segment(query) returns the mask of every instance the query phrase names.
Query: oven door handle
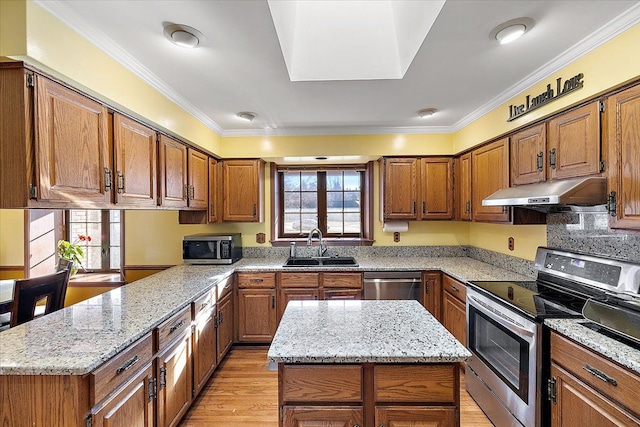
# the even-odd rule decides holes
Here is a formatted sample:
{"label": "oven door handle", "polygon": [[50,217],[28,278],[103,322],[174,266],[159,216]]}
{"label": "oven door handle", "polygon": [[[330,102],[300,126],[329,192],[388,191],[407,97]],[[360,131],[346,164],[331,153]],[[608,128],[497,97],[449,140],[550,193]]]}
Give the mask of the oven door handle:
{"label": "oven door handle", "polygon": [[471,299],[478,304],[473,304],[474,308],[478,310],[488,316],[493,320],[508,329],[529,337],[534,337],[534,331],[529,330],[521,325],[514,323],[515,321],[500,313],[489,309],[488,305],[482,301],[473,296],[467,296]]}

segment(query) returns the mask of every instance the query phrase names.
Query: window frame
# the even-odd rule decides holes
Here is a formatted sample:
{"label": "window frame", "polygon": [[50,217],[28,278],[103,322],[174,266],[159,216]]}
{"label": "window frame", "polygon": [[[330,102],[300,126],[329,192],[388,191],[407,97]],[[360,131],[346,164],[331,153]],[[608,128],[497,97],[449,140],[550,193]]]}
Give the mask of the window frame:
{"label": "window frame", "polygon": [[[283,172],[290,171],[311,171],[320,172],[358,170],[362,172],[361,193],[361,207],[360,211],[362,228],[362,233],[343,236],[328,235],[324,238],[331,246],[371,246],[373,242],[373,160],[363,164],[303,165],[278,165],[273,163],[270,169],[271,187],[271,246],[288,246],[290,242],[306,242],[307,236],[303,234],[298,235],[284,234],[283,230],[284,210],[284,185]],[[327,212],[325,183],[319,184],[318,191],[322,191],[325,196],[319,198],[318,210],[319,214],[318,223],[319,227],[326,221],[323,217]]]}

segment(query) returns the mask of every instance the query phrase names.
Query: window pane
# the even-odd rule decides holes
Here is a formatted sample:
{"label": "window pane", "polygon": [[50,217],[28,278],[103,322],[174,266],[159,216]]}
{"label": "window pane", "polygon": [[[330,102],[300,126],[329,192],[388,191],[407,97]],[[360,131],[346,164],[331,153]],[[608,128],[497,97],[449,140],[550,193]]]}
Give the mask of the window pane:
{"label": "window pane", "polygon": [[110,268],[113,269],[119,270],[121,266],[120,265],[120,248],[118,247],[112,247],[110,250]]}
{"label": "window pane", "polygon": [[344,212],[360,212],[360,202],[359,200],[360,196],[360,192],[344,192]]}
{"label": "window pane", "polygon": [[111,223],[110,226],[110,244],[112,247],[121,245],[120,244],[120,223]]}
{"label": "window pane", "polygon": [[91,270],[98,270],[102,269],[101,246],[90,246],[85,249],[85,255],[84,268]]}
{"label": "window pane", "polygon": [[[311,215],[307,214],[302,214],[301,217],[302,222],[300,228],[301,226],[301,231],[304,235],[305,234],[309,233],[312,229],[317,228],[318,225],[317,216],[316,214]],[[295,228],[295,223],[294,226]]]}
{"label": "window pane", "polygon": [[328,212],[342,212],[343,206],[344,206],[343,199],[343,192],[327,192],[327,208]]}
{"label": "window pane", "polygon": [[91,239],[91,243],[94,244],[101,244],[102,232],[102,224],[100,223],[88,223],[87,226],[87,234]]}
{"label": "window pane", "polygon": [[283,232],[288,234],[293,233],[298,233],[300,230],[300,214],[284,214]]}
{"label": "window pane", "polygon": [[361,172],[351,171],[344,171],[344,191],[361,191]]}
{"label": "window pane", "polygon": [[98,210],[87,210],[87,221],[90,222],[96,222],[100,223],[102,218],[101,215],[102,215],[102,211]]}
{"label": "window pane", "polygon": [[318,205],[317,197],[317,193],[313,192],[314,193],[301,193],[301,212],[309,213],[312,212],[317,213]]}
{"label": "window pane", "polygon": [[341,172],[331,171],[326,173],[326,187],[328,191],[343,190],[343,173]]}
{"label": "window pane", "polygon": [[284,187],[285,191],[300,191],[300,172],[284,172]]}
{"label": "window pane", "polygon": [[327,214],[327,232],[333,234],[343,234],[343,215],[340,213],[336,214]]}
{"label": "window pane", "polygon": [[284,199],[284,206],[285,212],[300,212],[300,193],[296,192],[285,192]]}
{"label": "window pane", "polygon": [[361,221],[361,217],[359,213],[344,213],[344,233],[352,234],[350,233],[360,234],[361,230],[360,221]]}
{"label": "window pane", "polygon": [[318,186],[317,183],[317,172],[302,172],[301,177],[302,181],[300,189],[304,191],[317,191]]}
{"label": "window pane", "polygon": [[110,216],[110,222],[115,222],[120,223],[121,215],[121,211],[119,210],[110,210],[109,214]]}

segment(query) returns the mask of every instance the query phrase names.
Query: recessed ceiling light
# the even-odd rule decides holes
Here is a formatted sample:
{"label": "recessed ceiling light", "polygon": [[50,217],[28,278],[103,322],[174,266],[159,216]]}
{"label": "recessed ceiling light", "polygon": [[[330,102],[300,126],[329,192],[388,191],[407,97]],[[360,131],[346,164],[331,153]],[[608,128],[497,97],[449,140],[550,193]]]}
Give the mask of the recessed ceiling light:
{"label": "recessed ceiling light", "polygon": [[535,22],[532,18],[522,17],[520,18],[513,19],[499,25],[490,32],[490,38],[497,40],[502,44],[511,43],[533,28]]}
{"label": "recessed ceiling light", "polygon": [[190,48],[194,48],[201,44],[205,41],[204,35],[194,28],[186,25],[170,23],[164,26],[164,35],[172,43],[181,47]]}
{"label": "recessed ceiling light", "polygon": [[239,112],[235,115],[238,117],[245,120],[249,121],[253,121],[257,116],[257,114],[252,112],[248,112],[244,111],[246,112]]}
{"label": "recessed ceiling light", "polygon": [[438,111],[434,108],[426,108],[418,111],[417,114],[420,118],[425,118],[431,116]]}
{"label": "recessed ceiling light", "polygon": [[324,156],[323,156],[319,156],[314,158],[317,160],[326,160],[329,158]]}

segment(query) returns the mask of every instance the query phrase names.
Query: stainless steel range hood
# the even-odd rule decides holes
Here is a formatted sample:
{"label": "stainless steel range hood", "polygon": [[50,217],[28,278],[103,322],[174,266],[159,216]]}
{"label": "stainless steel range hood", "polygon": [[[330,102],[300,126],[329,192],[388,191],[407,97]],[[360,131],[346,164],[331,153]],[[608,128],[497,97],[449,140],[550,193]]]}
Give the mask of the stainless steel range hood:
{"label": "stainless steel range hood", "polygon": [[605,177],[587,177],[538,183],[518,186],[499,190],[482,201],[482,206],[521,206],[546,212],[565,211],[600,212],[606,212],[607,192],[607,182]]}

